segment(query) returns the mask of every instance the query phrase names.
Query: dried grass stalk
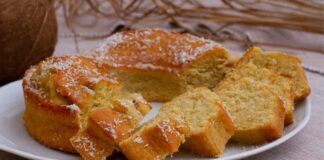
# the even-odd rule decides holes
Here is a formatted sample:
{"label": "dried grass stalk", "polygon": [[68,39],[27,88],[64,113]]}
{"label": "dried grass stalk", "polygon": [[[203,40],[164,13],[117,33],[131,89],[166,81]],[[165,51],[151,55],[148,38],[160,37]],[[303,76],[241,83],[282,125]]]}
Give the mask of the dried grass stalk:
{"label": "dried grass stalk", "polygon": [[[91,36],[80,33],[76,31],[76,26],[79,25],[76,18],[86,15],[95,17],[101,20],[104,19],[117,18],[123,21],[125,25],[119,26],[114,31],[129,29],[138,24],[155,23],[159,23],[163,24],[168,23],[172,26],[193,34],[224,40],[228,39],[235,41],[254,44],[258,44],[258,42],[249,42],[248,37],[244,40],[230,36],[221,35],[220,31],[230,26],[235,25],[262,26],[268,27],[288,29],[319,34],[324,34],[324,3],[316,0],[224,0],[217,0],[208,2],[199,0],[151,0],[147,1],[143,0],[59,0],[57,6],[63,8],[64,16],[67,24],[71,31],[76,35],[85,38],[100,38],[108,36],[113,32],[109,32],[101,35]],[[205,23],[219,24],[220,27],[216,29],[211,28]],[[191,25],[192,20],[199,25]],[[308,48],[297,48],[299,49],[312,50]]]}

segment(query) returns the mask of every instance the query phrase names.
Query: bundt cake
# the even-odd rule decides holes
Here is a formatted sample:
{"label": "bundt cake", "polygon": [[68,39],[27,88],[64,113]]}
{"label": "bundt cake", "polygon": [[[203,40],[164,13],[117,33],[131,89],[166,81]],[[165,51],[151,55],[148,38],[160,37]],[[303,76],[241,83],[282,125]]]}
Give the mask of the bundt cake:
{"label": "bundt cake", "polygon": [[278,95],[271,91],[270,87],[263,83],[256,81],[251,78],[246,77],[230,82],[232,83],[220,83],[215,89],[216,96],[219,102],[223,105],[225,109],[229,114],[234,124],[235,128],[235,132],[231,139],[238,142],[248,144],[255,144],[274,140],[281,137],[283,134],[284,121],[284,117],[285,111],[281,100]]}
{"label": "bundt cake", "polygon": [[291,88],[291,83],[290,79],[287,78],[279,75],[272,71],[265,68],[259,68],[253,64],[249,63],[246,63],[248,64],[238,66],[232,71],[221,81],[219,85],[224,85],[221,83],[233,83],[233,81],[246,77],[248,77],[257,81],[267,84],[270,89],[280,97],[283,102],[283,105],[285,109],[285,124],[287,125],[293,123],[294,119],[294,99],[292,95]]}
{"label": "bundt cake", "polygon": [[117,33],[106,39],[94,52],[92,56],[99,64],[105,68],[109,68],[109,73],[118,79],[118,81],[122,82],[129,91],[141,93],[146,100],[151,101],[156,101],[165,102],[193,87],[204,86],[212,88],[224,77],[233,64],[227,50],[223,48],[218,44],[213,41],[204,39],[188,34],[182,34],[170,32],[160,29],[142,29]]}
{"label": "bundt cake", "polygon": [[287,78],[291,79],[292,83],[292,93],[296,102],[304,99],[305,98],[310,94],[311,90],[304,71],[302,67],[301,60],[297,57],[292,56],[277,52],[271,51],[265,54],[263,52],[260,48],[256,47],[252,47],[246,52],[240,60],[239,59],[238,65],[240,65],[248,63],[252,63],[259,67],[267,68],[276,72],[283,76],[287,77]]}
{"label": "bundt cake", "polygon": [[168,102],[163,105],[159,112],[160,115],[163,114],[167,115],[175,109],[173,108],[177,108],[183,112],[185,120],[188,124],[189,128],[189,132],[186,136],[186,141],[181,147],[188,151],[199,155],[200,156],[213,157],[218,156],[222,154],[228,141],[234,133],[234,127],[232,122],[228,115],[221,105],[217,101],[215,93],[204,87],[200,87],[192,90],[181,95]]}
{"label": "bundt cake", "polygon": [[[88,119],[89,115],[93,119],[97,116],[96,112],[92,113],[95,109],[110,108],[114,111],[129,115],[133,125],[140,121],[146,113],[150,110],[150,106],[146,102],[139,94],[130,94],[119,84],[114,80],[108,77],[105,71],[97,67],[95,63],[90,59],[80,56],[62,56],[60,57],[51,57],[37,65],[32,67],[27,71],[23,81],[23,86],[26,104],[26,107],[24,115],[25,125],[29,134],[41,143],[49,147],[60,150],[70,152],[77,152],[70,142],[70,138],[74,136],[79,132],[88,129]],[[79,135],[85,135],[83,138],[94,140],[100,138],[90,132],[84,132]],[[94,123],[107,120],[103,117],[98,116]],[[98,146],[102,147],[106,145],[100,142]],[[85,145],[90,145],[86,141],[84,141]]]}
{"label": "bundt cake", "polygon": [[[298,58],[275,52],[264,54],[261,49],[254,47],[247,51],[239,61],[231,58],[227,50],[214,42],[188,34],[182,34],[170,32],[160,29],[143,29],[117,33],[105,40],[92,54],[85,57],[80,55],[70,56],[51,57],[26,71],[23,81],[23,88],[26,106],[24,117],[26,129],[31,136],[41,143],[51,148],[73,153],[78,153],[86,160],[104,160],[115,151],[121,151],[129,160],[146,160],[163,159],[182,149],[204,157],[216,157],[223,153],[228,140],[246,144],[255,144],[274,140],[282,136],[284,124],[294,123],[294,101],[301,100],[310,94],[310,88],[300,62]],[[147,101],[165,102],[155,117],[143,123],[144,116],[150,111],[151,107]]]}

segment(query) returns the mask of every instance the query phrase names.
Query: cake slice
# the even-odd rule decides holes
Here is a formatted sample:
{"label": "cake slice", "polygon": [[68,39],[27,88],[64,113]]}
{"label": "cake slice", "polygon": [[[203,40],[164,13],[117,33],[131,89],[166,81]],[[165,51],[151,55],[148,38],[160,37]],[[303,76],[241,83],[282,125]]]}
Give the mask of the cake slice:
{"label": "cake slice", "polygon": [[185,93],[164,104],[159,113],[161,115],[167,115],[171,112],[176,108],[182,111],[185,119],[188,124],[190,131],[186,136],[186,140],[182,147],[186,150],[199,155],[202,156],[214,157],[222,154],[229,139],[234,133],[234,128],[233,124],[231,120],[221,105],[217,101],[215,93],[204,87],[201,87]]}
{"label": "cake slice", "polygon": [[259,67],[267,68],[276,72],[283,76],[287,77],[292,80],[292,92],[295,100],[298,101],[303,99],[309,95],[311,90],[306,77],[304,70],[303,70],[301,62],[299,58],[292,56],[291,56],[277,52],[272,51],[265,54],[263,52],[260,48],[254,47],[250,49],[249,49],[240,60],[237,65],[242,65],[248,63],[252,63]]}
{"label": "cake slice", "polygon": [[225,83],[232,83],[235,81],[245,77],[248,77],[260,82],[267,84],[271,90],[279,96],[283,102],[283,105],[285,109],[285,124],[287,125],[293,123],[294,119],[294,100],[291,91],[291,80],[265,68],[259,68],[253,64],[249,63],[246,63],[248,64],[238,66],[230,73],[225,77],[225,79],[218,85],[225,85]]}
{"label": "cake slice", "polygon": [[271,141],[281,137],[283,133],[284,121],[284,108],[282,102],[278,96],[265,84],[254,80],[250,78],[241,78],[243,79],[236,80],[229,83],[223,83],[217,86],[214,90],[217,96],[218,101],[223,105],[225,109],[229,114],[233,122],[235,127],[235,131],[234,135],[231,139],[238,142],[242,143],[251,144],[255,144],[267,141]]}
{"label": "cake slice", "polygon": [[118,147],[119,142],[129,137],[134,129],[138,127],[143,117],[151,108],[143,99],[139,94],[130,94],[126,92],[119,86],[109,86],[104,83],[98,83],[94,88],[94,92],[93,107],[88,109],[82,116],[81,125],[81,130],[70,140],[72,145],[85,160],[103,160],[110,156],[114,150]]}
{"label": "cake slice", "polygon": [[183,115],[179,110],[175,109],[167,115],[159,115],[148,122],[144,124],[131,136],[120,143],[119,146],[122,151],[129,160],[159,160],[163,159],[167,156],[177,152],[180,146],[185,140],[185,135],[188,131],[188,127]]}

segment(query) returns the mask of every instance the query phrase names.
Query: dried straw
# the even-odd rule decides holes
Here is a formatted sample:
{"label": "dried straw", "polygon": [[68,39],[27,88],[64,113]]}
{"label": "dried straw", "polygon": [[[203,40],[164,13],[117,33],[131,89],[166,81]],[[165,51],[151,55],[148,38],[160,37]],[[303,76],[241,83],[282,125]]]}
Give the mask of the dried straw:
{"label": "dried straw", "polygon": [[[167,24],[174,28],[180,29],[184,32],[188,32],[196,35],[203,36],[219,40],[230,40],[251,45],[266,45],[315,51],[320,52],[324,52],[308,48],[302,48],[269,43],[264,43],[252,41],[249,35],[244,35],[243,38],[236,36],[226,29],[234,25],[258,26],[288,29],[303,32],[308,32],[318,34],[324,34],[324,6],[323,2],[312,0],[232,0],[221,0],[209,1],[206,5],[206,1],[192,0],[151,0],[147,1],[143,0],[59,0],[57,4],[58,9],[62,7],[66,23],[70,30],[77,36],[85,38],[99,38],[106,37],[117,31],[133,28],[135,25],[152,23],[159,24]],[[108,20],[112,18],[123,20],[124,25],[119,25],[112,31],[98,35],[89,35],[80,33],[76,30],[76,26],[82,26],[76,19],[86,15],[95,17],[101,20],[105,19]],[[218,24],[218,28],[211,27],[206,24]],[[84,27],[91,27],[97,23],[94,23]],[[192,25],[193,22],[199,25]]]}

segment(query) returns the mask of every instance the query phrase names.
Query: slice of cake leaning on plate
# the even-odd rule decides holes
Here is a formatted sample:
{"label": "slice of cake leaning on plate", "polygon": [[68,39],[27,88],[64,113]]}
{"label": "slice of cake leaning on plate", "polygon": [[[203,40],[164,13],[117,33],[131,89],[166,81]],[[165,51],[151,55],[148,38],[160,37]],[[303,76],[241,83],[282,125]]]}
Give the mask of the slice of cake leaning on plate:
{"label": "slice of cake leaning on plate", "polygon": [[230,84],[242,78],[247,77],[259,82],[266,84],[271,90],[273,92],[278,95],[283,102],[283,105],[285,109],[285,124],[287,125],[293,123],[294,119],[294,99],[292,94],[291,83],[292,83],[290,79],[280,75],[272,71],[265,68],[260,68],[251,63],[246,63],[248,64],[240,65],[234,68],[232,72],[229,73],[219,85],[222,86],[220,85]]}
{"label": "slice of cake leaning on plate", "polygon": [[283,103],[277,94],[275,94],[267,84],[257,81],[252,78],[244,77],[230,82],[230,83],[225,82],[221,82],[214,90],[217,96],[218,102],[223,106],[230,116],[234,124],[235,128],[235,132],[231,139],[240,143],[255,144],[274,140],[281,137],[283,134],[285,111]]}
{"label": "slice of cake leaning on plate", "polygon": [[234,133],[234,127],[232,121],[227,113],[222,106],[218,102],[216,98],[216,94],[211,91],[205,87],[199,87],[185,93],[164,104],[160,110],[160,114],[168,114],[175,108],[179,109],[184,113],[184,117],[189,127],[190,131],[186,136],[186,140],[182,147],[184,149],[200,156],[211,157],[216,157],[222,154],[228,141]]}

